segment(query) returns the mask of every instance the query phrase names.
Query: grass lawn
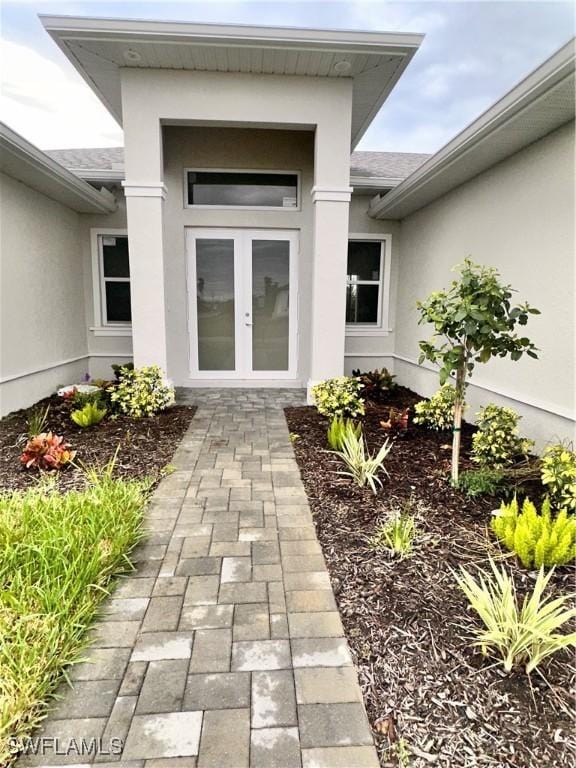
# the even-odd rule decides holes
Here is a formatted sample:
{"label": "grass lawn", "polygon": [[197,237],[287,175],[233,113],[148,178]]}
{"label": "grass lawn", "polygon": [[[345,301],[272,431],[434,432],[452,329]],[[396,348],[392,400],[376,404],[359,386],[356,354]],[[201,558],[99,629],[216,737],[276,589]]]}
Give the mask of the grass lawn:
{"label": "grass lawn", "polygon": [[50,695],[58,684],[65,666],[76,659],[86,640],[86,632],[115,575],[130,568],[128,555],[141,536],[142,514],[150,486],[145,481],[114,479],[110,466],[105,472],[88,472],[86,488],[60,493],[54,482],[43,482],[25,490],[5,491],[0,496],[0,765],[5,765],[11,760],[11,739],[27,737],[44,716]]}

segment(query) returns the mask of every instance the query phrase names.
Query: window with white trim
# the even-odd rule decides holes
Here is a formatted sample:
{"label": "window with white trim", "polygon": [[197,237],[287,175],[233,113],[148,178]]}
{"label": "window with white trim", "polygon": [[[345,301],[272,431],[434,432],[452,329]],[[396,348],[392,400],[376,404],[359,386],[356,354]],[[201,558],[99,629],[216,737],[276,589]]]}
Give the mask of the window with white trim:
{"label": "window with white trim", "polygon": [[98,234],[99,265],[101,294],[101,302],[102,324],[106,326],[126,326],[131,324],[131,317],[130,276],[128,252],[128,239],[127,235]]}
{"label": "window with white trim", "polygon": [[298,195],[299,178],[297,173],[291,172],[262,171],[204,170],[186,169],[186,205],[193,207],[216,207],[280,209],[297,209],[299,204]]}
{"label": "window with white trim", "polygon": [[348,244],[346,298],[346,324],[355,327],[380,328],[382,323],[383,288],[385,265],[385,241],[375,240],[351,239]]}

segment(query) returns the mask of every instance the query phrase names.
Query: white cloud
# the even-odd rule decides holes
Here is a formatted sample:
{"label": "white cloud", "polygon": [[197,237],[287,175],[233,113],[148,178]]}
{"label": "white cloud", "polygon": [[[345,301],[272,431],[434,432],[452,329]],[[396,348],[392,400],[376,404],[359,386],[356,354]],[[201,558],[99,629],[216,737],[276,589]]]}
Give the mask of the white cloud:
{"label": "white cloud", "polygon": [[486,62],[470,58],[448,64],[440,63],[432,64],[420,73],[418,80],[418,92],[421,97],[432,100],[443,99],[455,92],[457,82],[462,79],[462,83],[466,83],[470,86],[472,82],[472,78],[478,76],[484,76],[490,73],[490,68]]}
{"label": "white cloud", "polygon": [[3,121],[41,149],[98,146],[115,146],[123,143],[122,131],[84,81],[69,66],[64,67],[26,46],[5,39],[2,43],[2,79],[0,87],[0,110]]}

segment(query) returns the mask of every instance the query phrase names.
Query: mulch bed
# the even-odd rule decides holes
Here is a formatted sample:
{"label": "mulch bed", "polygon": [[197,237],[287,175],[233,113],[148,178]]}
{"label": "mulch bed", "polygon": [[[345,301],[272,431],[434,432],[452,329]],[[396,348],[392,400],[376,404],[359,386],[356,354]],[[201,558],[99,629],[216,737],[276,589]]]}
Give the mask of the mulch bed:
{"label": "mulch bed", "polygon": [[[8,489],[25,488],[37,482],[39,475],[38,471],[26,470],[20,462],[20,456],[27,439],[27,419],[32,411],[50,406],[49,416],[44,430],[63,435],[77,453],[75,461],[90,466],[102,466],[112,459],[118,448],[114,474],[127,478],[140,478],[149,477],[159,479],[161,472],[170,461],[197,408],[188,406],[173,406],[155,416],[138,419],[122,415],[112,418],[106,418],[98,425],[85,429],[79,428],[70,418],[71,404],[56,395],[41,401],[31,408],[15,412],[0,421],[0,488]],[[83,487],[85,481],[81,469],[69,466],[53,474],[61,491]]]}
{"label": "mulch bed", "polygon": [[[390,474],[377,496],[336,474],[341,462],[325,451],[327,421],[312,407],[286,408],[289,430],[299,436],[294,446],[346,632],[356,664],[382,766],[412,766],[550,768],[572,765],[574,744],[573,714],[575,674],[572,655],[567,651],[547,660],[529,679],[521,670],[510,675],[470,645],[470,626],[476,622],[452,576],[451,568],[486,566],[488,555],[505,558],[521,593],[532,587],[536,576],[522,569],[508,553],[503,553],[487,533],[491,510],[500,504],[496,498],[469,499],[449,485],[450,437],[411,424],[405,433],[397,434],[385,466]],[[405,503],[418,518],[418,535],[413,555],[401,561],[383,550],[375,550],[368,544],[376,525]],[[400,386],[381,403],[369,403],[362,425],[370,449],[379,448],[387,433],[378,424],[388,416],[389,407],[411,407],[421,398]],[[560,567],[554,575],[551,591],[565,594],[573,591],[574,570]],[[471,466],[467,458],[473,428],[466,424],[463,430],[463,467]],[[404,764],[390,745],[404,738],[411,760]],[[530,488],[534,501],[541,488]]]}

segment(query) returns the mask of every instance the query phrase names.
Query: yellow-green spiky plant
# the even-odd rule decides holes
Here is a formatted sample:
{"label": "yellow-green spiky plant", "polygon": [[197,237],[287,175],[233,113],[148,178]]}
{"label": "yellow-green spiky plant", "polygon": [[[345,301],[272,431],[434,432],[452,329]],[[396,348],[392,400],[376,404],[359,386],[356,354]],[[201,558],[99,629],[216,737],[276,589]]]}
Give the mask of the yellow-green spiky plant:
{"label": "yellow-green spiky plant", "polygon": [[529,498],[525,499],[520,510],[516,496],[509,504],[503,502],[499,510],[493,516],[491,526],[498,539],[511,551],[515,552],[523,565],[527,568],[549,567],[568,563],[576,557],[576,518],[568,513],[567,509],[562,509],[556,516],[552,516],[549,499],[544,499],[540,514]]}

